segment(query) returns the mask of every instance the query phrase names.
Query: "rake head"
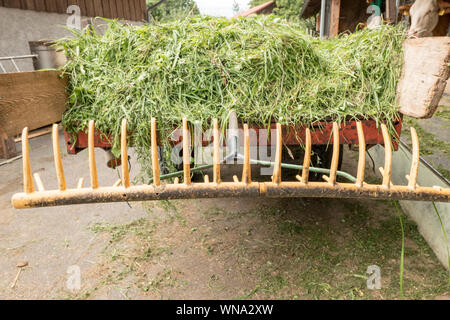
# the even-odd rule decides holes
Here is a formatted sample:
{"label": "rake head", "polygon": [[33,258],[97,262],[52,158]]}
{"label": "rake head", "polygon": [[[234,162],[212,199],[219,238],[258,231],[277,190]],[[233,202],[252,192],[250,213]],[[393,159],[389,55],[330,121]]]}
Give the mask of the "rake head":
{"label": "rake head", "polygon": [[309,182],[311,158],[311,132],[307,128],[305,134],[305,154],[302,167],[302,174],[296,176],[297,181],[284,182],[281,177],[282,163],[282,132],[280,123],[276,125],[276,149],[272,182],[253,182],[251,176],[251,163],[256,161],[250,160],[250,138],[248,125],[244,124],[244,155],[239,155],[243,160],[242,178],[233,177],[233,182],[221,182],[220,166],[223,161],[220,154],[220,133],[217,119],[213,119],[213,177],[212,182],[206,174],[202,183],[191,183],[189,131],[187,121],[183,118],[183,184],[176,177],[173,184],[161,184],[158,155],[156,118],[151,119],[151,158],[154,181],[150,184],[131,185],[128,167],[127,138],[127,121],[122,119],[121,134],[121,148],[122,178],[112,186],[99,187],[94,150],[94,121],[89,121],[88,143],[90,178],[90,187],[84,187],[84,178],[80,178],[76,188],[68,189],[66,183],[59,147],[58,126],[54,124],[52,134],[54,159],[59,187],[58,190],[46,191],[39,174],[35,173],[34,178],[37,188],[34,187],[29,155],[28,128],[23,128],[22,141],[24,192],[16,194],[12,197],[12,204],[16,209],[91,203],[155,200],[201,198],[252,197],[317,197],[340,198],[361,198],[434,201],[450,202],[450,189],[439,187],[422,187],[417,184],[419,161],[419,142],[415,129],[411,128],[413,150],[410,174],[406,176],[409,184],[403,186],[393,185],[391,181],[392,157],[392,144],[386,125],[381,125],[385,151],[385,162],[383,168],[379,168],[383,177],[381,185],[364,183],[365,154],[366,146],[362,123],[357,121],[359,153],[357,176],[353,183],[345,183],[337,182],[340,143],[338,122],[333,123],[333,152],[331,164],[328,174],[323,176],[324,182]]}

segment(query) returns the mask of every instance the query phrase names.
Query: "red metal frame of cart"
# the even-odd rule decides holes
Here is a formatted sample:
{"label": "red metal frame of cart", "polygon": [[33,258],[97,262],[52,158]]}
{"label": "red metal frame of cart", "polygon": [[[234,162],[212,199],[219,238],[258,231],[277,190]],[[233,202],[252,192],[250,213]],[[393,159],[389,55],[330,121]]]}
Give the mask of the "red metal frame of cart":
{"label": "red metal frame of cart", "polygon": [[[332,122],[320,122],[313,125],[313,130],[311,130],[312,145],[325,145],[332,144],[334,140],[330,139],[333,125]],[[76,135],[64,131],[64,135],[68,154],[76,154],[88,147],[88,134],[80,130]],[[305,140],[305,132],[306,126],[302,125],[293,125],[288,127],[283,125],[282,129],[283,143],[288,146],[299,145]],[[362,120],[362,122],[367,148],[378,144],[383,145],[384,143],[380,128],[377,128],[376,120]],[[347,121],[341,124],[339,140],[342,144],[354,145],[358,145],[358,136],[356,126],[356,121]],[[94,146],[103,149],[108,150],[112,147],[111,142],[113,138],[109,135],[103,135],[96,129],[94,139]],[[397,137],[400,137],[402,125],[402,120],[400,119],[393,123]],[[257,133],[264,128],[253,126],[251,128]],[[398,150],[398,144],[394,138],[393,143],[394,150]],[[205,146],[212,142],[211,141],[203,141]],[[176,144],[182,140],[180,136],[179,140],[173,141]],[[272,124],[270,129],[275,129],[276,125]],[[267,144],[270,145],[270,138]]]}

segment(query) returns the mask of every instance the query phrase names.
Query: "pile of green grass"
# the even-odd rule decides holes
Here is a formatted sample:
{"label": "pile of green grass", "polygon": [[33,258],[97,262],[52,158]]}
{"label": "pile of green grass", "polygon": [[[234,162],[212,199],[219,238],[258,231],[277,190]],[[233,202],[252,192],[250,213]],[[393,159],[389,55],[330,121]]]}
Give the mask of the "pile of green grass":
{"label": "pile of green grass", "polygon": [[342,121],[349,118],[370,118],[388,123],[397,117],[397,107],[395,103],[395,88],[401,72],[402,62],[401,44],[405,34],[399,27],[383,26],[376,30],[362,30],[350,35],[344,35],[332,40],[322,41],[309,37],[301,26],[267,16],[229,20],[219,18],[193,18],[160,25],[126,26],[112,21],[103,36],[89,28],[72,38],[59,41],[64,48],[70,62],[63,68],[69,79],[68,93],[69,97],[68,109],[63,117],[63,125],[69,133],[87,129],[88,120],[93,119],[102,133],[114,135],[113,152],[119,154],[120,119],[127,118],[131,141],[144,163],[149,163],[150,137],[149,130],[151,117],[157,118],[161,141],[167,141],[174,127],[179,126],[184,116],[191,122],[198,121],[206,128],[210,128],[212,118],[218,118],[222,126],[226,126],[229,110],[234,109],[241,120],[262,126],[277,121],[283,124],[303,123],[310,124],[317,121]]}

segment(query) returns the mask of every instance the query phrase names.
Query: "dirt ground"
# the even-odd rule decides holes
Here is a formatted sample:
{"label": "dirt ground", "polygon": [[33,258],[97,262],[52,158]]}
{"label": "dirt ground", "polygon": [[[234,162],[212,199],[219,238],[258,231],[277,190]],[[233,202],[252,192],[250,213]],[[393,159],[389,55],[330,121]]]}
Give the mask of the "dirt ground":
{"label": "dirt ground", "polygon": [[[0,167],[0,299],[450,299],[448,272],[440,264],[419,233],[416,225],[401,213],[405,236],[405,256],[402,294],[400,290],[400,266],[402,231],[398,213],[393,202],[332,199],[216,199],[87,205],[19,211],[11,208],[10,196],[22,189],[21,160]],[[32,139],[32,163],[50,188],[55,175],[52,162],[51,143],[48,136]],[[64,155],[63,162],[67,172],[86,173],[87,156],[85,152],[75,156]],[[367,289],[367,268],[374,265],[381,269],[381,290]],[[356,155],[351,151],[345,150],[343,170],[355,174]],[[114,171],[99,167],[101,182],[112,183],[118,178]],[[73,267],[80,269],[80,289],[69,290]],[[14,288],[10,288],[19,271],[17,264],[26,261],[28,265],[22,268]],[[75,177],[68,177],[68,184],[75,184]],[[369,175],[368,181],[378,179],[373,175]],[[372,170],[368,158],[367,173]]]}

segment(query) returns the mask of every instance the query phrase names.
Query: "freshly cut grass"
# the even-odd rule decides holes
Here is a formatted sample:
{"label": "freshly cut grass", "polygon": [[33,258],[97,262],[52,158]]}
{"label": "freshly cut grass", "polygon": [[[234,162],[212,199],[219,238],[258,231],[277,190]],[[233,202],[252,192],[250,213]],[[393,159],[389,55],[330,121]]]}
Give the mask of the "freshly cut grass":
{"label": "freshly cut grass", "polygon": [[84,131],[92,118],[102,133],[114,135],[113,152],[119,154],[120,119],[126,118],[132,141],[143,163],[149,166],[150,135],[149,130],[151,116],[157,118],[161,141],[166,142],[174,127],[179,126],[184,116],[191,122],[198,121],[206,128],[210,127],[212,118],[218,118],[222,126],[226,125],[229,110],[234,109],[241,120],[264,127],[275,121],[285,124],[303,123],[308,124],[318,121],[341,121],[345,119],[368,118],[389,123],[398,116],[395,101],[395,88],[401,72],[402,62],[401,44],[405,34],[399,27],[383,26],[376,30],[362,30],[350,35],[344,35],[332,40],[322,41],[309,37],[301,26],[268,16],[230,20],[204,17],[188,19],[160,25],[126,26],[112,21],[103,36],[88,28],[71,39],[63,39],[58,43],[64,47],[69,60],[64,70],[69,79],[69,107],[63,118],[63,125],[68,132]]}

